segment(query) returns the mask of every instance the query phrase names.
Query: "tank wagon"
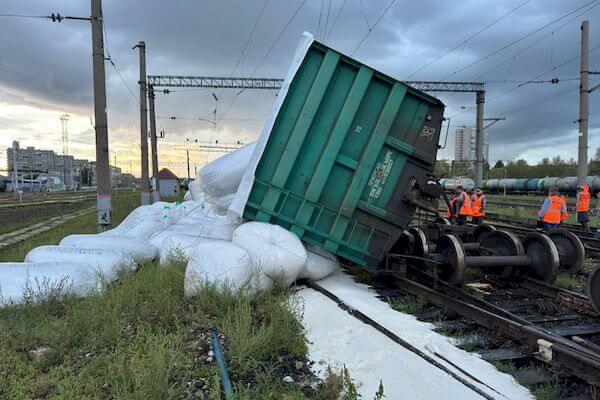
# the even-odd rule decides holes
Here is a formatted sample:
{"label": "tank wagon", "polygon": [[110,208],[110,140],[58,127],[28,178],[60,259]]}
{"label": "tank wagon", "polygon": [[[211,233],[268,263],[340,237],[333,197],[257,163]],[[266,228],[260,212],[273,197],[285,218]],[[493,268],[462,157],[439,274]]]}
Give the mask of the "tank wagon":
{"label": "tank wagon", "polygon": [[475,184],[473,180],[468,178],[454,178],[450,179],[441,179],[440,182],[441,187],[446,191],[454,192],[457,186],[462,186],[469,192],[473,191],[475,187]]}
{"label": "tank wagon", "polygon": [[[572,176],[568,177],[552,177],[540,178],[518,179],[513,178],[499,179],[491,179],[483,180],[482,187],[485,191],[492,193],[502,193],[506,190],[507,193],[534,193],[543,194],[547,193],[550,187],[556,186],[561,193],[566,193],[575,194],[577,186],[577,177]],[[600,176],[587,176],[586,182],[590,187],[590,192],[595,193],[600,192]],[[453,191],[455,187],[451,186],[455,179],[447,179],[439,182],[446,191]],[[442,184],[442,181],[448,182],[449,185]]]}

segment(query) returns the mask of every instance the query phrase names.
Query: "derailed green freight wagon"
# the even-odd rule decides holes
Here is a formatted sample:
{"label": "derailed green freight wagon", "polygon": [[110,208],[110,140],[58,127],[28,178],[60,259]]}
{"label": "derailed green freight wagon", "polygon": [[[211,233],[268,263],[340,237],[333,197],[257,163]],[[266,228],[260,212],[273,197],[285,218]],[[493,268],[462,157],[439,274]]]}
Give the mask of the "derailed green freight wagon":
{"label": "derailed green freight wagon", "polygon": [[440,101],[354,60],[310,38],[306,38],[296,55],[296,62],[284,84],[277,103],[254,152],[255,169],[243,215],[247,219],[277,224],[297,234],[303,241],[321,246],[342,257],[363,265],[377,264],[392,247],[411,220],[416,207],[416,191],[425,184],[434,167],[444,106]]}

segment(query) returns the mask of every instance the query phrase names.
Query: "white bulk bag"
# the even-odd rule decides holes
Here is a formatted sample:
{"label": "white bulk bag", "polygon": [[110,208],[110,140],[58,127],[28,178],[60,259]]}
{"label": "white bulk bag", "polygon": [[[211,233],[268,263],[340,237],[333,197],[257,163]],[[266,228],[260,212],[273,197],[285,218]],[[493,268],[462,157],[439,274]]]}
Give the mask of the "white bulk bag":
{"label": "white bulk bag", "polygon": [[206,202],[210,204],[216,213],[220,215],[226,215],[228,209],[236,195],[236,193],[234,192],[218,197],[206,196]]}
{"label": "white bulk bag", "polygon": [[198,173],[198,179],[201,191],[210,196],[214,197],[218,197],[235,192],[240,183],[242,177],[248,166],[252,154],[257,142],[252,142],[233,152],[220,157],[205,165]]}
{"label": "white bulk bag", "polygon": [[183,261],[187,262],[196,249],[197,245],[210,240],[193,235],[183,234],[175,234],[164,240],[160,249],[160,265],[164,266],[174,262],[178,262]]}
{"label": "white bulk bag", "polygon": [[190,191],[188,191],[190,190],[186,191],[184,195],[183,200],[185,202],[189,201],[193,199]]}
{"label": "white bulk bag", "polygon": [[133,211],[116,227],[108,231],[101,233],[101,235],[120,236],[125,236],[141,238],[146,238],[158,231],[164,228],[167,224],[159,210],[150,206],[142,206]]}
{"label": "white bulk bag", "polygon": [[307,256],[305,248],[296,235],[279,226],[261,222],[249,222],[239,226],[234,232],[232,241],[247,251],[255,265],[278,284],[282,286],[288,286],[295,281],[300,271],[305,267]]}
{"label": "white bulk bag", "polygon": [[189,225],[185,225],[175,224],[166,229],[151,236],[149,240],[149,243],[156,248],[160,248],[165,240],[174,235],[181,234],[185,234],[189,235],[200,236],[205,229],[203,224]]}
{"label": "white bulk bag", "polygon": [[224,240],[231,241],[235,230],[239,224],[232,222],[225,216],[216,215],[216,216],[206,222],[200,235],[205,238],[220,240]]}
{"label": "white bulk bag", "polygon": [[103,280],[96,270],[86,263],[76,262],[44,262],[40,263],[22,262],[0,263],[0,305],[5,305],[12,302],[19,303],[26,300],[25,296],[35,296],[29,300],[41,300],[51,294],[55,294],[60,288],[60,293],[81,296],[101,290]]}
{"label": "white bulk bag", "polygon": [[176,203],[172,203],[163,201],[158,201],[146,207],[151,207],[155,209],[156,210],[161,210],[165,207],[171,206],[175,204]]}
{"label": "white bulk bag", "polygon": [[305,268],[301,270],[298,276],[298,279],[303,278],[307,278],[315,281],[323,279],[331,274],[335,270],[339,268],[340,264],[336,256],[330,252],[320,247],[307,244],[306,248],[307,252],[307,259]]}
{"label": "white bulk bag", "polygon": [[198,201],[199,202],[204,200],[204,197],[200,187],[199,182],[195,181],[191,181],[188,185],[188,189],[191,196],[194,201]]}
{"label": "white bulk bag", "polygon": [[248,253],[240,247],[225,241],[208,241],[197,245],[194,252],[187,265],[184,281],[184,291],[186,296],[196,295],[198,287],[205,283],[214,284],[221,288],[226,287],[234,291],[244,288],[251,292],[270,287],[272,281],[260,271],[254,268]]}
{"label": "white bulk bag", "polygon": [[28,252],[24,260],[26,262],[45,262],[50,261],[59,262],[81,262],[89,264],[94,268],[108,280],[113,282],[117,277],[119,271],[131,271],[137,267],[131,256],[125,255],[122,251],[118,250],[91,248],[68,247],[66,246],[46,245],[48,246],[40,246]]}
{"label": "white bulk bag", "polygon": [[119,250],[130,256],[134,261],[140,265],[151,261],[157,257],[158,253],[157,248],[148,243],[147,239],[141,239],[124,236],[112,236],[108,235],[104,236],[95,234],[76,234],[69,235],[62,239],[60,243],[61,246],[81,247]]}

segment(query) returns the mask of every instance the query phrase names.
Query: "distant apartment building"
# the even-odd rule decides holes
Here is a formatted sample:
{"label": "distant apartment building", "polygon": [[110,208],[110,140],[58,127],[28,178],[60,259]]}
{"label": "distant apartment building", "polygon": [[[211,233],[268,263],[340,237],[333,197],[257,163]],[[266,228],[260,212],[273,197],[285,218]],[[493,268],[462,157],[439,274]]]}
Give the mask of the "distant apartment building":
{"label": "distant apartment building", "polygon": [[[476,132],[473,127],[462,125],[455,130],[455,161],[474,163],[476,159]],[[484,162],[489,160],[489,144],[487,132],[484,129],[484,139],[483,156]]]}
{"label": "distant apartment building", "polygon": [[[51,150],[42,150],[29,146],[25,148],[21,148],[18,141],[14,141],[12,147],[7,149],[8,170],[10,171],[10,175],[9,179],[12,179],[16,167],[20,179],[26,177],[30,179],[41,175],[45,176],[49,175],[58,177],[65,189],[76,189],[86,185],[95,185],[95,170],[96,168],[95,163],[84,159],[76,159],[70,155],[60,155]],[[121,169],[110,165],[111,185],[121,185]]]}
{"label": "distant apartment building", "polygon": [[[114,166],[109,166],[110,174],[110,183],[111,187],[121,186],[122,178],[122,169]],[[90,162],[91,178],[91,186],[97,186],[96,162]]]}

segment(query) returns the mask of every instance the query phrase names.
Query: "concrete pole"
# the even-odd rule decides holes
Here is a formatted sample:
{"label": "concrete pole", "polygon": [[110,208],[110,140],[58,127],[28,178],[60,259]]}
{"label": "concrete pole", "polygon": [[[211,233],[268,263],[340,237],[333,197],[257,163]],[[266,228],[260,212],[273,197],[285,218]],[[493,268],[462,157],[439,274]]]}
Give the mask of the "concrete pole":
{"label": "concrete pole", "polygon": [[101,0],[91,0],[91,16],[93,52],[94,107],[95,117],[96,157],[97,195],[98,229],[99,232],[109,229],[111,225],[111,212],[112,208],[111,201],[108,136],[106,105],[105,70],[105,61],[103,39],[103,30],[102,9]]}
{"label": "concrete pole", "polygon": [[144,41],[140,41],[138,45],[134,47],[139,48],[139,60],[140,78],[139,82],[140,88],[140,129],[141,151],[141,204],[146,205],[150,204],[149,174],[148,169],[148,141],[147,112],[146,87],[145,45]]}
{"label": "concrete pole", "polygon": [[581,58],[580,81],[580,103],[579,126],[578,159],[577,178],[577,184],[581,185],[585,184],[586,179],[588,172],[588,128],[589,106],[588,98],[589,94],[588,80],[589,62],[588,51],[589,53],[589,21],[582,21],[581,28]]}
{"label": "concrete pole", "polygon": [[187,166],[187,172],[188,182],[190,179],[190,169],[189,154],[189,150],[186,149]]}
{"label": "concrete pole", "polygon": [[157,141],[156,130],[155,102],[155,94],[152,85],[148,86],[148,91],[149,109],[151,141],[152,163],[152,175],[154,179],[154,184],[152,194],[152,201],[157,202],[160,200],[159,195],[158,165]]}
{"label": "concrete pole", "polygon": [[483,167],[484,161],[483,157],[484,141],[483,116],[484,114],[485,91],[476,91],[476,135],[475,148],[476,152],[475,175],[475,186],[479,188],[482,184],[483,176]]}
{"label": "concrete pole", "polygon": [[13,177],[12,181],[12,185],[13,197],[16,199],[18,196],[18,167],[17,160],[18,162],[17,152],[17,148],[16,143],[17,142],[13,141],[12,152]]}

